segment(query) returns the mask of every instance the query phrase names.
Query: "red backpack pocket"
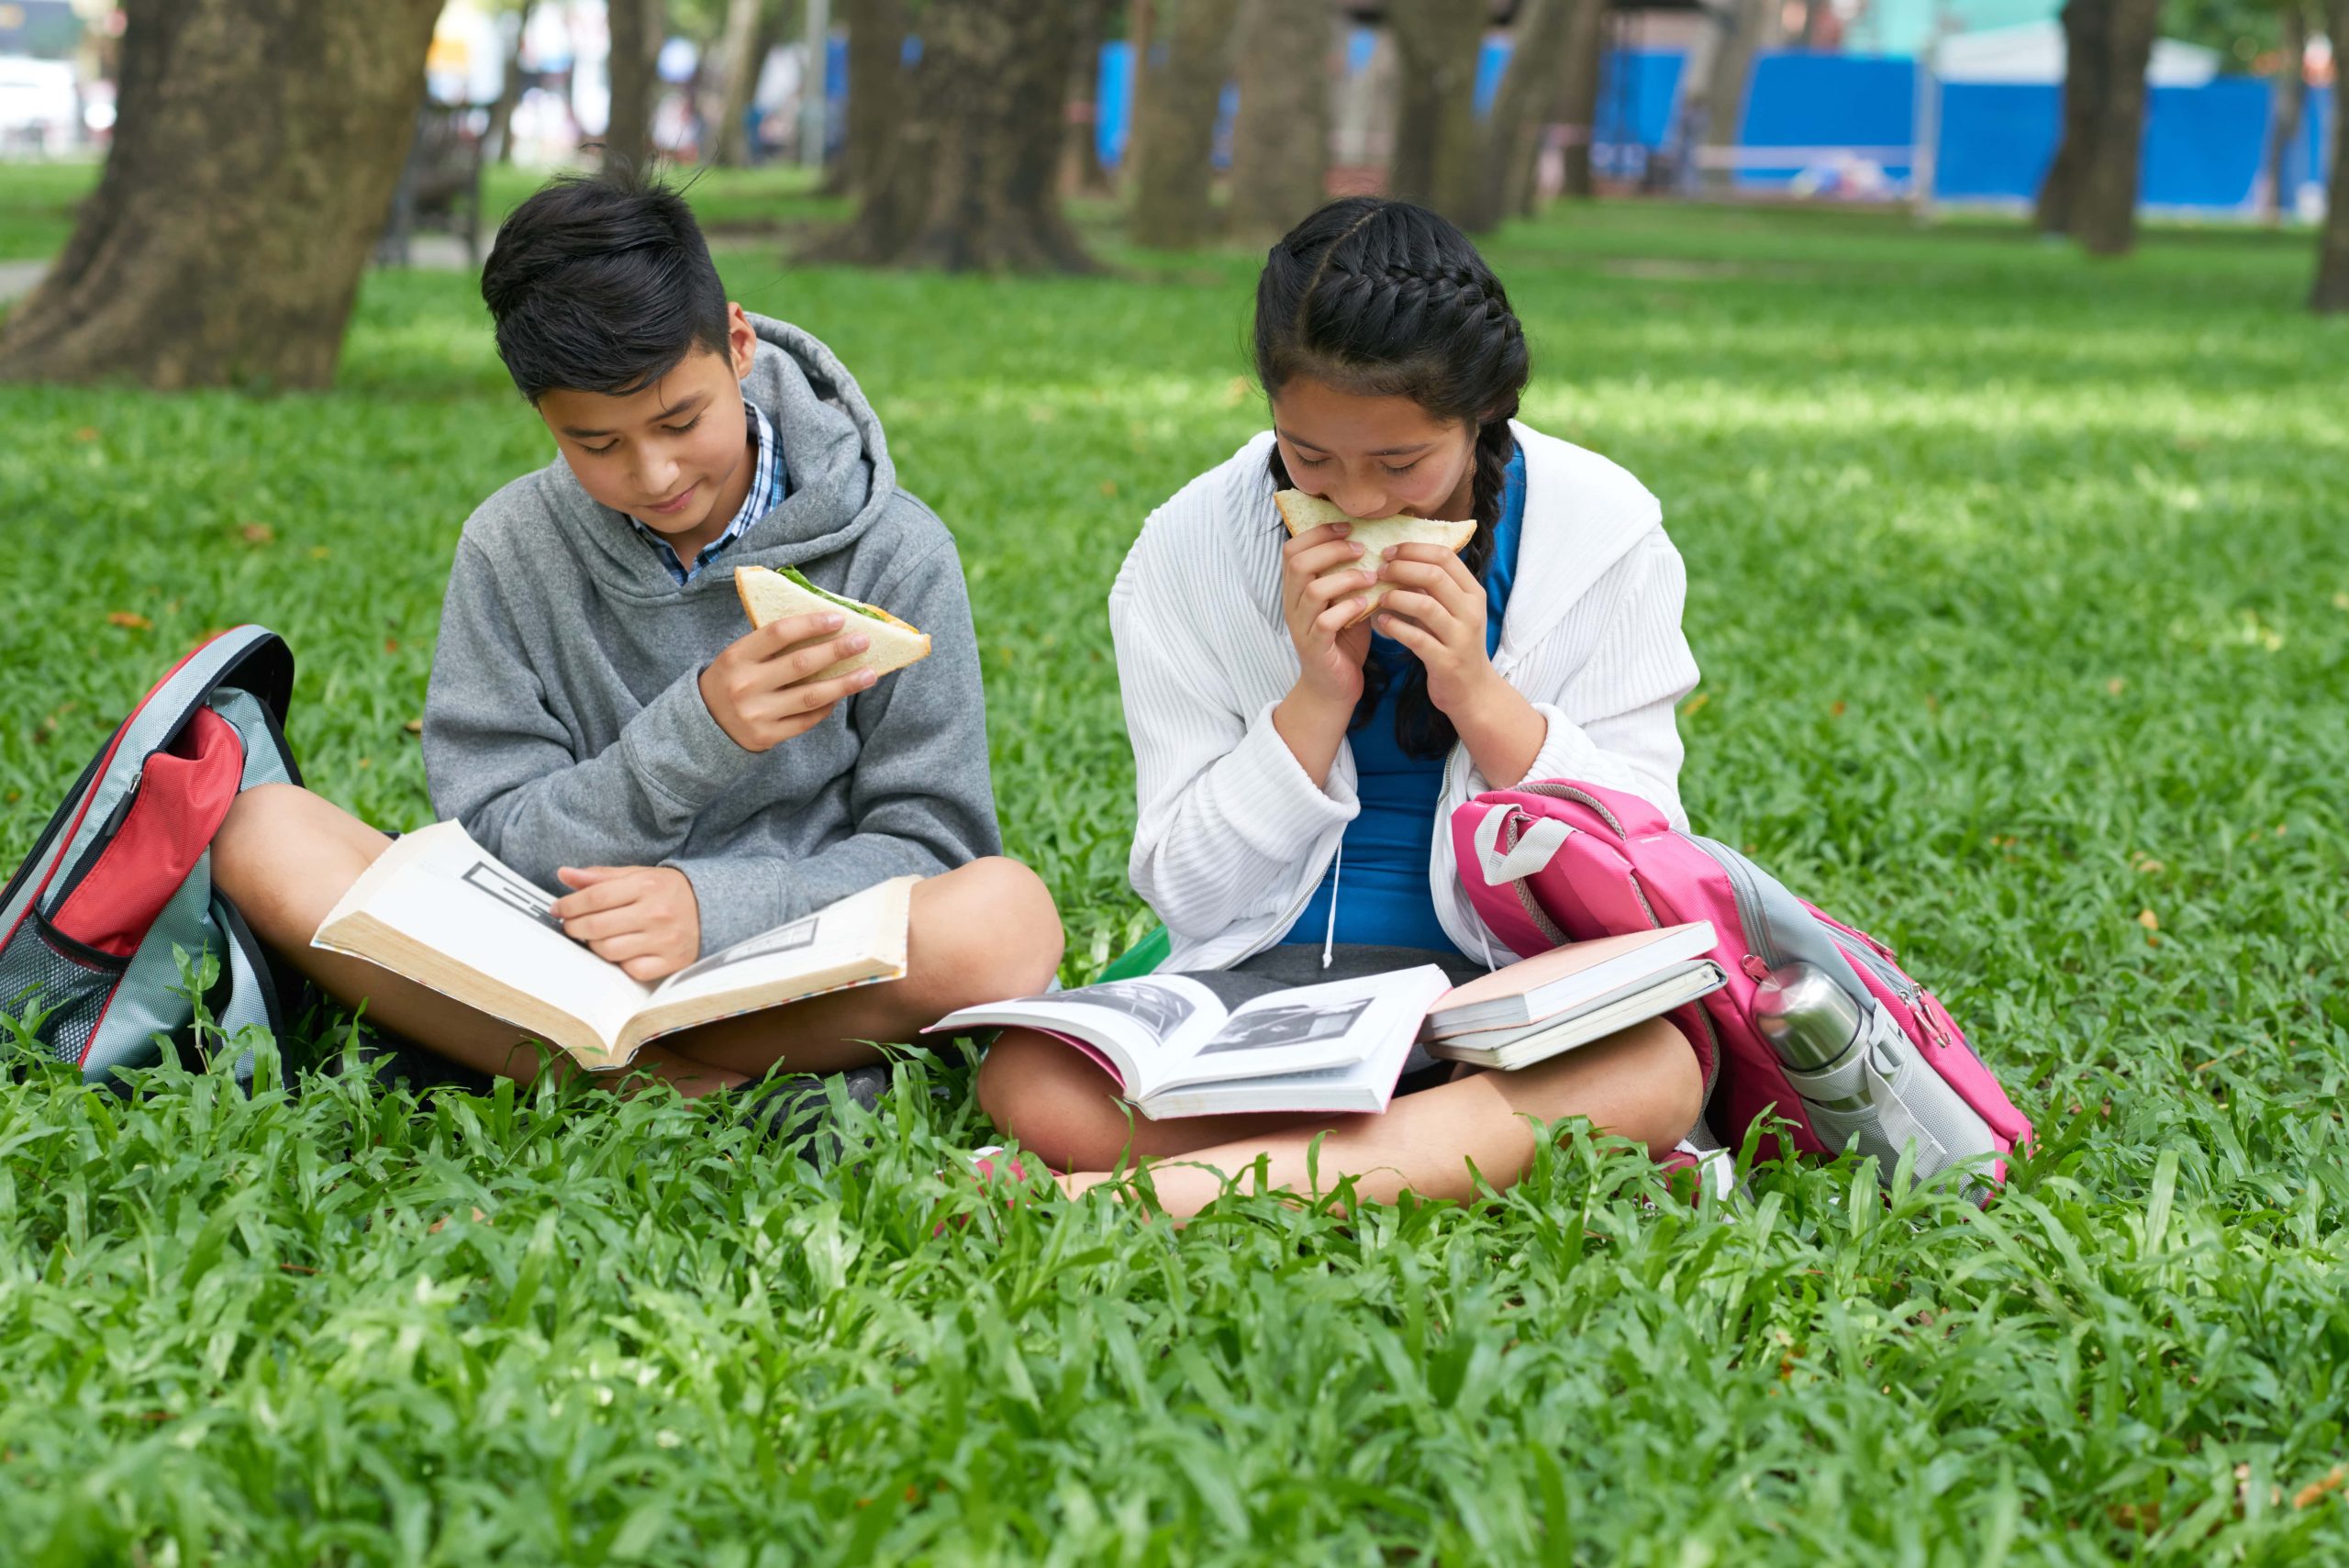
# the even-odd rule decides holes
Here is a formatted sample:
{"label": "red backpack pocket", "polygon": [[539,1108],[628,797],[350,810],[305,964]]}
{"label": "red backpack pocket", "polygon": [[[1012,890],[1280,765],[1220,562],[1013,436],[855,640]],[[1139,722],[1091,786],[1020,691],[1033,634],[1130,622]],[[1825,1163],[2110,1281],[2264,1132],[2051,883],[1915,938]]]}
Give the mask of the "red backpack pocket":
{"label": "red backpack pocket", "polygon": [[154,919],[202,858],[239,792],[245,762],[242,740],[234,726],[209,706],[199,708],[170,747],[148,756],[128,810],[102,851],[50,917],[50,925],[61,934],[96,951],[126,958],[135,951]]}

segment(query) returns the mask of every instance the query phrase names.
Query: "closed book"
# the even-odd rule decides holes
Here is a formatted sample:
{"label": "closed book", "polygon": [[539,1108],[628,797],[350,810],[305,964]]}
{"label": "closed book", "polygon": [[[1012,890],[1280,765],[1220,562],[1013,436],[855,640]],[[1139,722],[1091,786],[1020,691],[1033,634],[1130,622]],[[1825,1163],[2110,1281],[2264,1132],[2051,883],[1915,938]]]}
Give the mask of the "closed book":
{"label": "closed book", "polygon": [[1526,1067],[1643,1022],[1720,989],[1727,981],[1720,966],[1708,959],[1688,962],[1608,1004],[1531,1024],[1463,1034],[1428,1043],[1429,1054],[1439,1059],[1509,1071]]}
{"label": "closed book", "polygon": [[1506,967],[1456,988],[1439,999],[1429,1018],[1424,1037],[1431,1040],[1479,1030],[1523,1025],[1606,1006],[1654,983],[1658,978],[1709,952],[1718,940],[1710,922],[1701,921],[1565,945]]}

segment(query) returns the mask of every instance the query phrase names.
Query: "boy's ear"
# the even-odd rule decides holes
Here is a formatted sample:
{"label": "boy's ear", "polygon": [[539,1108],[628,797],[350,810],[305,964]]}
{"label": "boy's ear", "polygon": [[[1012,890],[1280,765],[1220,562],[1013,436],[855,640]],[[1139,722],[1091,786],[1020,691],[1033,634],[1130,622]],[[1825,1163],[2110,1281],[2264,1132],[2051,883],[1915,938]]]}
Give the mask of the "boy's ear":
{"label": "boy's ear", "polygon": [[739,304],[729,301],[728,307],[729,357],[738,381],[744,380],[751,373],[754,361],[757,340],[755,332],[748,321],[746,314]]}

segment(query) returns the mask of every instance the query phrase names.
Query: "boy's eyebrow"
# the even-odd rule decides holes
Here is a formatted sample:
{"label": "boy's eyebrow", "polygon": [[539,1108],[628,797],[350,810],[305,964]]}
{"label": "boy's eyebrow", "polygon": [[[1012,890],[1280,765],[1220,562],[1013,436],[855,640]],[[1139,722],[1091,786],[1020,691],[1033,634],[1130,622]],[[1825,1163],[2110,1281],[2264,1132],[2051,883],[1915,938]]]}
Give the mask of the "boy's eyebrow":
{"label": "boy's eyebrow", "polygon": [[[1425,442],[1376,450],[1365,454],[1374,457],[1402,456],[1423,451],[1429,449],[1433,443]],[[1304,439],[1286,429],[1277,429],[1278,434],[1293,445],[1316,451],[1326,451],[1330,450]]]}
{"label": "boy's eyebrow", "polygon": [[[656,413],[651,419],[656,422],[672,420],[694,408],[696,405],[707,402],[707,394],[696,394]],[[562,428],[562,433],[575,439],[588,439],[618,433],[609,429],[566,426]]]}

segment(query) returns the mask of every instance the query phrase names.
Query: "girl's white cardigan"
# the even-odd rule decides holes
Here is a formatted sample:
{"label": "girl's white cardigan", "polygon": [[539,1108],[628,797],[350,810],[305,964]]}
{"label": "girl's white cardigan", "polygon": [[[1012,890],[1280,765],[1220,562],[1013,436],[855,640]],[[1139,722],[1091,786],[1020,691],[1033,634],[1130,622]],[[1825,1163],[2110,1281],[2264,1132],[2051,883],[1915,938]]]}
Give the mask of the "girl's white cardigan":
{"label": "girl's white cardigan", "polygon": [[[1148,518],[1115,584],[1108,603],[1126,716],[1138,768],[1139,823],[1129,865],[1132,884],[1172,930],[1171,970],[1227,968],[1283,938],[1329,867],[1358,805],[1352,750],[1341,745],[1324,788],[1314,785],[1272,725],[1271,711],[1294,685],[1300,666],[1279,609],[1283,528],[1273,502],[1266,432],[1186,487]],[[1641,794],[1686,827],[1675,782],[1684,753],[1675,725],[1675,706],[1697,685],[1698,671],[1680,627],[1687,576],[1653,495],[1623,469],[1593,452],[1514,425],[1527,464],[1527,501],[1515,577],[1494,666],[1547,720],[1548,735],[1526,778],[1573,777]],[[1452,940],[1468,954],[1506,959],[1459,886],[1448,822],[1453,810],[1478,793],[1522,782],[1486,780],[1460,745],[1448,757],[1429,872],[1437,916]]]}

